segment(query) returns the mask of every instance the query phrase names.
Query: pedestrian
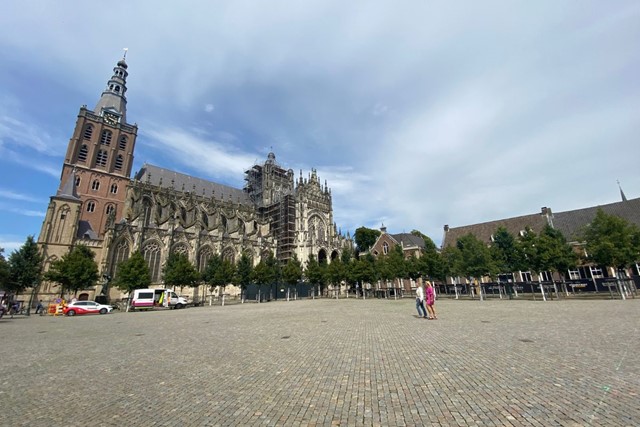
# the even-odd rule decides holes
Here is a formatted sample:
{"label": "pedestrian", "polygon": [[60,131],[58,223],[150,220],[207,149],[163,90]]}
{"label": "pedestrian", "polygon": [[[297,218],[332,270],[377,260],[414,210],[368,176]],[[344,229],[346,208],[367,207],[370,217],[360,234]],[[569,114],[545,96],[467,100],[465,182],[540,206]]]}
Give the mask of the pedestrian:
{"label": "pedestrian", "polygon": [[435,300],[435,292],[433,287],[430,281],[426,281],[426,307],[429,315],[428,319],[433,320],[437,319],[437,318],[434,306]]}
{"label": "pedestrian", "polygon": [[35,314],[42,314],[44,310],[44,306],[41,299],[40,301],[39,299],[38,305],[37,303]]}
{"label": "pedestrian", "polygon": [[416,289],[416,308],[418,312],[418,316],[422,318],[427,318],[427,312],[425,308],[424,303],[425,297],[423,287],[419,284]]}

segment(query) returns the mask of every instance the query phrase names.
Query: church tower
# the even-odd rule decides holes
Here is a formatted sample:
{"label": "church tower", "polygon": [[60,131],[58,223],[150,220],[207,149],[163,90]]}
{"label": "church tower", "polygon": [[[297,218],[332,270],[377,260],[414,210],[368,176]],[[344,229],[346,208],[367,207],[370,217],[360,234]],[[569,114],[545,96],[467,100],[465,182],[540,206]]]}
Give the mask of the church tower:
{"label": "church tower", "polygon": [[75,192],[82,203],[78,227],[78,237],[88,239],[102,239],[109,217],[119,221],[123,216],[126,189],[132,169],[137,131],[137,125],[126,123],[126,81],[128,74],[125,58],[117,62],[112,75],[95,108],[91,110],[84,106],[80,108],[73,134],[69,142],[62,170],[58,194],[62,191],[70,176],[74,175]]}

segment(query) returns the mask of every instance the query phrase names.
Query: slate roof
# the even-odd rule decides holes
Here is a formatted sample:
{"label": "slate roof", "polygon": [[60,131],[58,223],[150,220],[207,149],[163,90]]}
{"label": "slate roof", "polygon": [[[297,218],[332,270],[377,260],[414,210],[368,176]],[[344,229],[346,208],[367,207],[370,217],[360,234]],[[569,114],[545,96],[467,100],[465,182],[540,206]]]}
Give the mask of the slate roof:
{"label": "slate roof", "polygon": [[203,189],[205,197],[213,197],[218,200],[233,201],[234,203],[251,204],[249,197],[243,190],[173,171],[149,164],[145,163],[140,170],[135,175],[134,179],[144,183],[148,183],[165,188],[172,188],[179,191],[192,192],[196,195],[203,195]]}
{"label": "slate roof", "polygon": [[488,244],[491,242],[491,237],[499,227],[504,227],[508,231],[515,236],[519,235],[520,231],[524,230],[528,227],[538,234],[543,229],[547,223],[547,216],[541,213],[533,214],[470,225],[458,227],[450,228],[445,232],[442,246],[443,248],[454,245],[459,238],[467,234],[471,233],[480,240]]}
{"label": "slate roof", "polygon": [[590,223],[595,217],[598,210],[600,209],[607,214],[621,217],[627,221],[640,227],[640,198],[637,198],[629,200],[564,212],[554,213],[552,220],[554,228],[559,229],[569,241],[574,241],[579,240],[579,235],[583,227]]}
{"label": "slate roof", "polygon": [[75,183],[76,179],[75,168],[74,168],[68,177],[65,183],[62,188],[57,191],[56,197],[78,201],[80,199],[76,191],[76,187]]}
{"label": "slate roof", "polygon": [[424,249],[425,244],[422,238],[409,233],[400,233],[398,234],[391,234],[391,237],[395,240],[405,248],[410,247],[418,247]]}

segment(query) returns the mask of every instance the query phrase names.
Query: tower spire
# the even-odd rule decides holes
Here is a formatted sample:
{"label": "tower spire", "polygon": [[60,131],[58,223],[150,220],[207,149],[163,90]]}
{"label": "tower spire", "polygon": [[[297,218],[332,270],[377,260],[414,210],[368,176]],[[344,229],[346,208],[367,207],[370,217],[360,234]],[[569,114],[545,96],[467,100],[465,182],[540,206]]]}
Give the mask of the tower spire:
{"label": "tower spire", "polygon": [[619,188],[622,201],[627,201],[627,199],[621,187],[620,181],[618,179],[617,181]]}
{"label": "tower spire", "polygon": [[116,116],[119,122],[126,123],[126,105],[127,101],[125,95],[127,90],[126,85],[126,79],[128,75],[127,69],[128,67],[125,60],[128,49],[125,48],[123,57],[116,65],[113,70],[113,74],[107,83],[107,86],[103,92],[94,110],[95,113],[102,116],[106,112],[112,116]]}

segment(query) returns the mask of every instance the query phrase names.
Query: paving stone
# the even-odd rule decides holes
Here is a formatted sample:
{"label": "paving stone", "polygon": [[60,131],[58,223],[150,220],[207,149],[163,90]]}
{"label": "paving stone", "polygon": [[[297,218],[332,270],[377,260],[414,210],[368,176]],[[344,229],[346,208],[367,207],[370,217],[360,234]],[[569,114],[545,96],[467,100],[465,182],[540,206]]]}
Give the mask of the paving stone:
{"label": "paving stone", "polygon": [[405,426],[424,425],[457,426],[640,426],[640,367],[637,363],[640,300],[614,301],[437,301],[438,321],[416,319],[413,300],[318,299],[209,307],[85,317],[18,317],[0,320],[2,374],[0,378],[0,407],[13,426],[143,425],[148,426]]}

